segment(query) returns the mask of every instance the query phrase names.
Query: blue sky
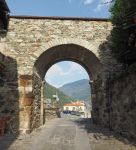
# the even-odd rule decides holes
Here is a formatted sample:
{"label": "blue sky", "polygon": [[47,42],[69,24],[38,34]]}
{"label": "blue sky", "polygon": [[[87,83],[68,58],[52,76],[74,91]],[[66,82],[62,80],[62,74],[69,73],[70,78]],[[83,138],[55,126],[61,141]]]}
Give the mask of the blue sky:
{"label": "blue sky", "polygon": [[62,16],[81,17],[100,17],[107,18],[109,15],[108,11],[109,7],[110,6],[102,3],[106,2],[110,0],[7,0],[7,3],[11,11],[11,14],[14,15],[25,15],[44,16]]}
{"label": "blue sky", "polygon": [[[109,5],[110,4],[102,4],[110,0],[6,0],[12,15],[20,15],[39,16],[55,16],[74,17],[86,17],[101,18],[105,18],[109,17],[109,11],[108,13]],[[64,84],[82,79],[89,79],[87,72],[79,65],[73,62],[68,62],[64,61],[66,62],[61,62],[56,64],[50,68],[46,75],[46,81],[55,86],[58,87],[62,86]]]}
{"label": "blue sky", "polygon": [[59,87],[67,83],[68,83],[79,80],[84,79],[89,79],[88,73],[86,71],[82,66],[74,62],[67,61],[63,61],[58,63],[57,63],[50,68],[47,73],[45,77],[45,80],[52,85],[56,87]]}

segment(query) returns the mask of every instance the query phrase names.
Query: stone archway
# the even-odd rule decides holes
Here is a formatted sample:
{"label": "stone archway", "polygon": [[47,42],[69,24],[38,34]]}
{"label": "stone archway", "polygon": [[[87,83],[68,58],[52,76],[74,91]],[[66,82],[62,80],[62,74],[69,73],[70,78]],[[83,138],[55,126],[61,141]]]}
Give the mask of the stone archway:
{"label": "stone archway", "polygon": [[31,128],[31,130],[38,127],[42,124],[42,120],[41,99],[41,94],[42,82],[46,73],[51,66],[59,61],[68,60],[74,61],[78,63],[85,68],[88,73],[90,80],[94,80],[95,81],[99,78],[100,80],[100,75],[102,71],[102,66],[99,59],[98,58],[92,51],[86,48],[79,45],[73,44],[62,44],[50,48],[42,53],[35,62],[33,70],[34,70],[33,75],[33,81],[32,79],[33,85],[32,87],[34,96],[35,97],[32,109]]}
{"label": "stone archway", "polygon": [[101,72],[102,66],[99,59],[98,58],[91,50],[86,49],[86,48],[79,45],[73,44],[61,44],[63,45],[58,45],[50,48],[41,54],[37,59],[34,66],[34,70],[38,76],[42,79],[43,79],[47,71],[51,66],[57,62],[65,60],[71,60],[76,62],[83,66],[86,70],[88,72],[89,76],[91,76],[94,78],[92,79],[97,78],[97,75]]}

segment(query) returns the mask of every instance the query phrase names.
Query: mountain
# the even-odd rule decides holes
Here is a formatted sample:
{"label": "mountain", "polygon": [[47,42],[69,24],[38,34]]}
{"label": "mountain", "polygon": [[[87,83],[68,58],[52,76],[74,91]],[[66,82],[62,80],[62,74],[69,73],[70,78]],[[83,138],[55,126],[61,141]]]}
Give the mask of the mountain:
{"label": "mountain", "polygon": [[66,84],[59,88],[59,90],[63,92],[67,95],[75,99],[80,100],[84,100],[88,103],[90,103],[91,96],[90,92],[91,94],[90,89],[89,80],[85,79],[84,79],[70,83]]}
{"label": "mountain", "polygon": [[44,90],[44,97],[47,99],[53,99],[53,94],[54,96],[57,92],[57,94],[60,100],[59,103],[60,101],[61,106],[63,106],[63,104],[68,103],[72,101],[75,101],[75,99],[70,97],[71,96],[68,96],[58,89],[54,87],[46,82]]}

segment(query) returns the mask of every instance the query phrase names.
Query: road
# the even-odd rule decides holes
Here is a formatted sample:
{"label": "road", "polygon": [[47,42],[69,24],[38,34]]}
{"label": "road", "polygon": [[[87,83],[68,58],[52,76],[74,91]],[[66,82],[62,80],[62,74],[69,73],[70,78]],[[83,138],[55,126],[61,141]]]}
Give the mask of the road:
{"label": "road", "polygon": [[80,118],[70,118],[72,119],[66,118],[62,118],[60,119],[56,119],[47,124],[45,128],[41,133],[38,138],[33,143],[31,147],[32,150],[81,150],[85,149],[86,150],[90,150],[90,148],[89,139],[86,131],[84,128],[80,128],[76,121]]}
{"label": "road", "polygon": [[99,128],[95,126],[91,123],[90,118],[81,118],[73,115],[63,115],[62,118],[57,118],[52,120],[48,122],[43,126],[39,128],[35,131],[28,135],[22,135],[18,137],[12,139],[11,137],[6,137],[2,139],[0,139],[0,150],[136,150],[136,146],[135,146],[131,143],[129,143],[126,139],[122,139],[121,137],[114,136],[113,134],[108,131],[101,128]]}

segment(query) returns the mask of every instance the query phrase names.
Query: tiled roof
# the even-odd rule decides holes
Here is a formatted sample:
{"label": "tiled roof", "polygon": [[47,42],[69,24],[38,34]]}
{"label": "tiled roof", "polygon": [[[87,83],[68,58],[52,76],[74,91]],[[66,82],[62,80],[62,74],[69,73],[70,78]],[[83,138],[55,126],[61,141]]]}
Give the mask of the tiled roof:
{"label": "tiled roof", "polygon": [[84,102],[74,102],[70,103],[64,104],[64,106],[85,106]]}

